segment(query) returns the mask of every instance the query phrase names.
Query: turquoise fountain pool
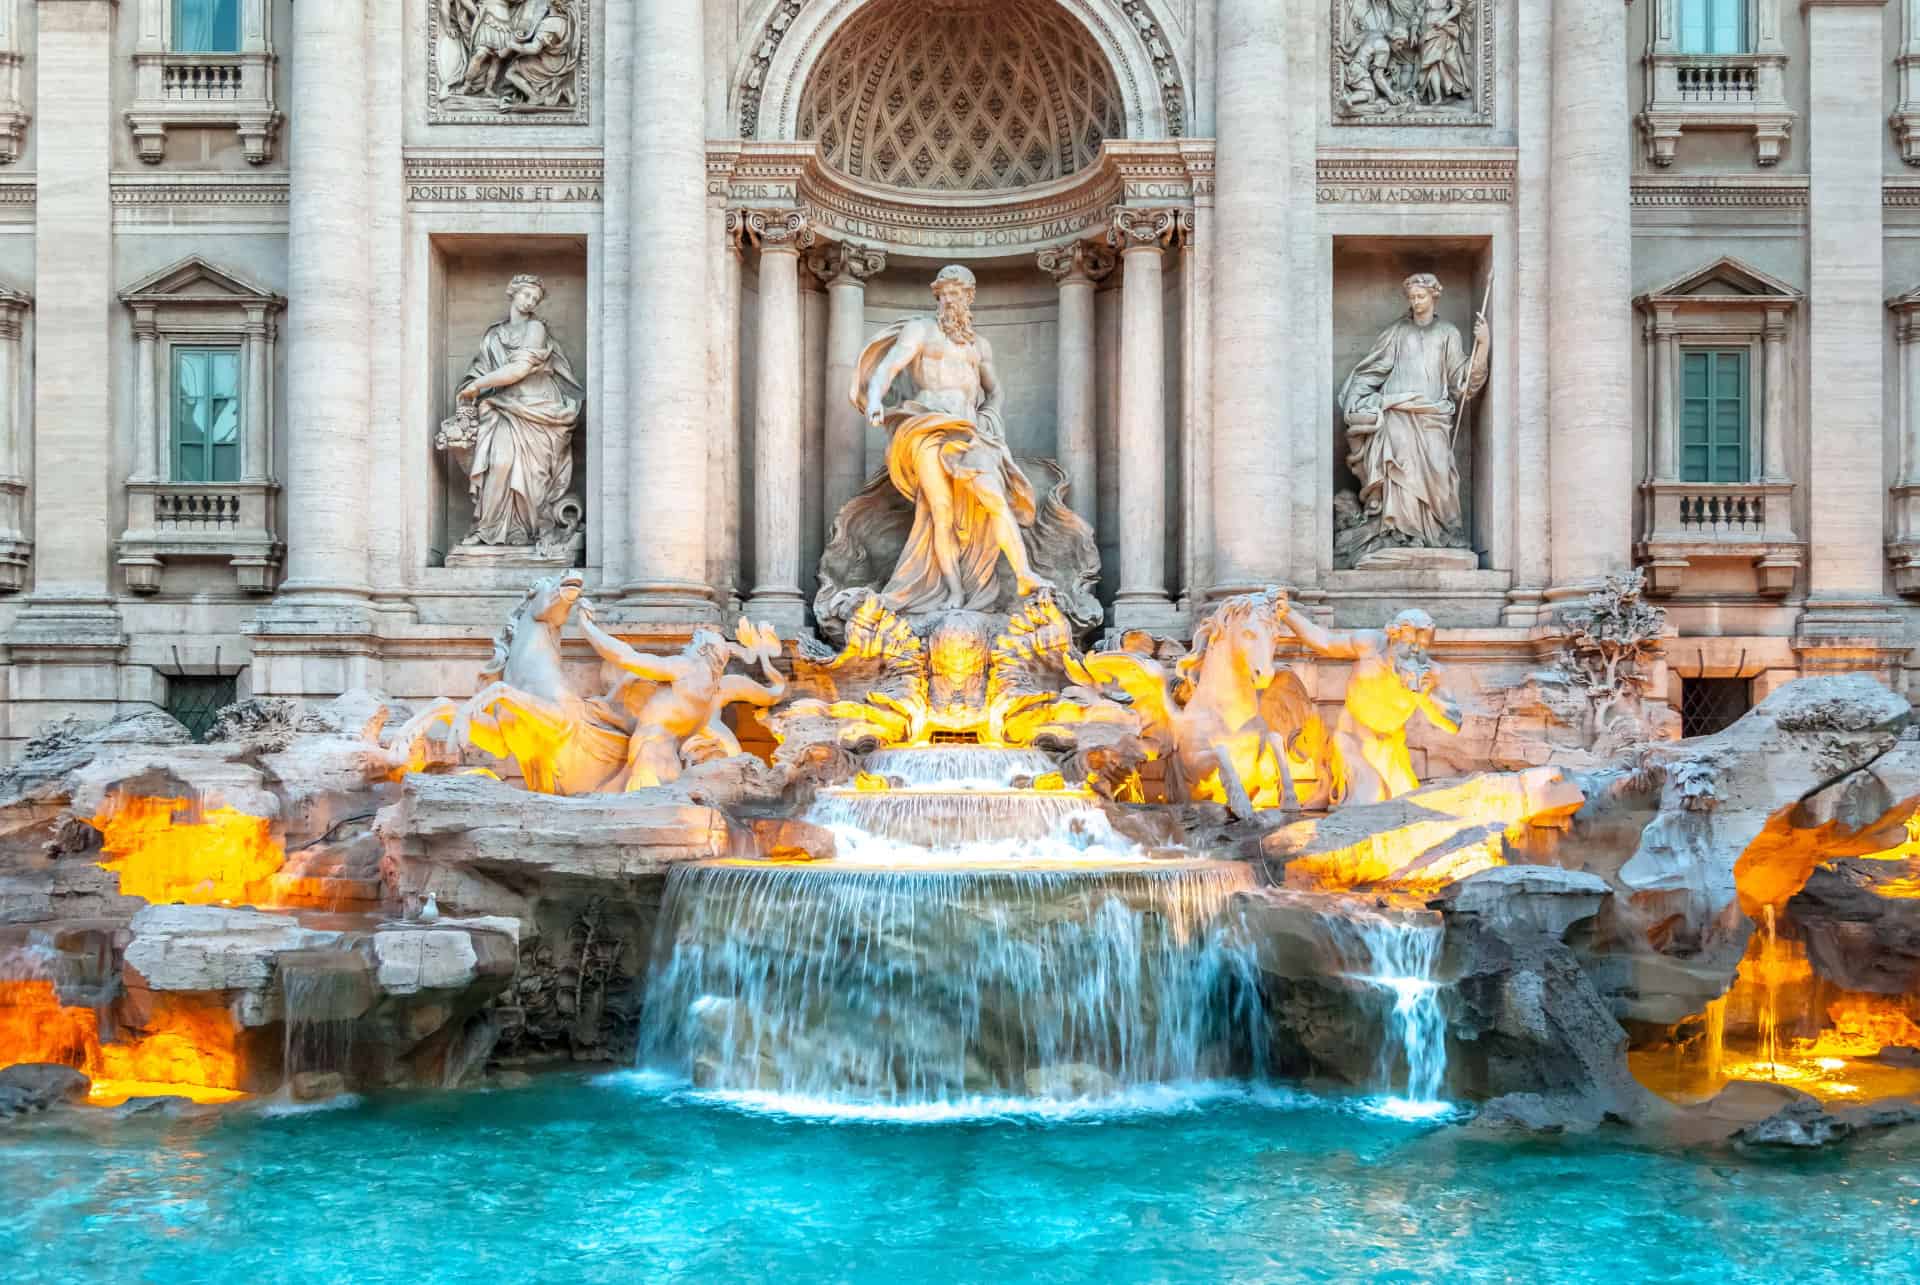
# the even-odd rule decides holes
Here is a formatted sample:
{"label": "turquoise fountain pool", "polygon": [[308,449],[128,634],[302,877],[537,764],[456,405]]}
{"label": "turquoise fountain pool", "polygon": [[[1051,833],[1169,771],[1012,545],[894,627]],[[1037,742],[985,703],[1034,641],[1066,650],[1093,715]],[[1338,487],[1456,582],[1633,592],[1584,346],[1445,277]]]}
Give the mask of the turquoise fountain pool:
{"label": "turquoise fountain pool", "polygon": [[1378,1119],[1361,1104],[1285,1094],[1161,1092],[1138,1111],[897,1121],[801,1118],[701,1097],[642,1075],[544,1078],[522,1089],[383,1099],[277,1117],[252,1107],[197,1121],[79,1115],[0,1132],[0,1277],[15,1282],[436,1281],[1259,1281],[1316,1280],[1818,1281],[1911,1280],[1920,1274],[1920,1135],[1894,1136],[1831,1155],[1742,1157],[1635,1149],[1611,1140],[1476,1138],[1452,1125]]}

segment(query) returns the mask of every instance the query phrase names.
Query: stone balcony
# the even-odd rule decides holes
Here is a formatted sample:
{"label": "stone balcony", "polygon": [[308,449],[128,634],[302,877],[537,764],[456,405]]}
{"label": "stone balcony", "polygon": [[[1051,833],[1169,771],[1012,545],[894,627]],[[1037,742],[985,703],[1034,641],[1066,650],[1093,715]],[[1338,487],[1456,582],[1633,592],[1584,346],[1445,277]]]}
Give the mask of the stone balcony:
{"label": "stone balcony", "polygon": [[1637,119],[1649,161],[1663,168],[1673,163],[1679,138],[1688,129],[1741,129],[1753,132],[1756,164],[1765,167],[1778,163],[1796,118],[1784,97],[1784,52],[1689,54],[1658,52],[1646,56],[1647,106]]}
{"label": "stone balcony", "polygon": [[1648,509],[1647,535],[1636,548],[1636,558],[1646,566],[1651,592],[1662,597],[1680,592],[1697,563],[1748,563],[1754,570],[1756,593],[1769,599],[1787,596],[1806,557],[1805,543],[1796,538],[1791,525],[1792,482],[1705,483],[1647,482],[1643,487]]}
{"label": "stone balcony", "polygon": [[271,482],[192,483],[128,481],[128,527],[119,544],[118,562],[133,593],[157,593],[166,559],[223,559],[234,569],[239,589],[254,593],[272,592],[283,548],[271,529],[270,500],[279,487]]}
{"label": "stone balcony", "polygon": [[208,54],[145,51],[134,55],[137,96],[125,115],[143,162],[157,165],[164,157],[168,129],[232,127],[238,134],[248,163],[259,166],[268,160],[281,118],[274,101],[274,54],[262,51]]}

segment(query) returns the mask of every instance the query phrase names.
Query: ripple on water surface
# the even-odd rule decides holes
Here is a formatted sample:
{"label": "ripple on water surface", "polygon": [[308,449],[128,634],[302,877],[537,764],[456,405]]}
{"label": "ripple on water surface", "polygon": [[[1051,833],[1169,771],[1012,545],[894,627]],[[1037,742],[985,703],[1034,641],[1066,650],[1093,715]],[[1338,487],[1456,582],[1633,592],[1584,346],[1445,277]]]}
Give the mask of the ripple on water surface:
{"label": "ripple on water surface", "polygon": [[82,1118],[0,1132],[0,1248],[9,1281],[652,1281],[663,1279],[800,1281],[1457,1279],[1690,1281],[1912,1279],[1919,1270],[1920,1141],[1870,1143],[1833,1156],[1747,1159],[1638,1150],[1605,1141],[1477,1139],[1450,1128],[1380,1118],[1351,1103],[1224,1090],[1169,1107],[1012,1118],[997,1112],[926,1128],[850,1119],[835,1124],[708,1103],[672,1084],[623,1074],[592,1081],[557,1077],[514,1091],[374,1099],[346,1109],[273,1119],[242,1109],[208,1120]]}

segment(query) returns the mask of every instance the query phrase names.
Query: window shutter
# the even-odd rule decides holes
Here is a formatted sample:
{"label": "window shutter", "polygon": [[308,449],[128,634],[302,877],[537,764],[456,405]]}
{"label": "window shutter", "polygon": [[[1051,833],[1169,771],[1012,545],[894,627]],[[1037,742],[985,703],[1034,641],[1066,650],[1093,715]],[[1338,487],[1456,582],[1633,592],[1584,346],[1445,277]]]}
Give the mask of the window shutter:
{"label": "window shutter", "polygon": [[1681,423],[1681,481],[1691,483],[1744,483],[1749,479],[1748,388],[1748,353],[1744,350],[1690,350],[1682,354]]}

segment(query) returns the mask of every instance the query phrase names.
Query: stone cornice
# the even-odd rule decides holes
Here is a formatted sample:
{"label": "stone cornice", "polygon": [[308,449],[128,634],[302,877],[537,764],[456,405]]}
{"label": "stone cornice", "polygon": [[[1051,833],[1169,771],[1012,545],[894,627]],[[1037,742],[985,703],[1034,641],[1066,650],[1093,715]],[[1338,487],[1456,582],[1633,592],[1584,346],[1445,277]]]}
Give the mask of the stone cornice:
{"label": "stone cornice", "polygon": [[289,198],[289,183],[285,173],[269,173],[257,177],[241,174],[218,174],[194,175],[178,173],[148,174],[118,173],[110,179],[110,201],[115,207],[143,207],[177,205],[254,206],[287,205]]}
{"label": "stone cornice", "polygon": [[1435,204],[1511,204],[1515,195],[1517,150],[1506,148],[1413,151],[1389,148],[1322,148],[1316,162],[1317,198],[1320,204],[1430,205]]}
{"label": "stone cornice", "polygon": [[521,151],[489,151],[409,148],[403,161],[406,198],[410,204],[518,203],[597,204],[602,200],[603,158],[598,149],[544,149]]}
{"label": "stone cornice", "polygon": [[851,179],[823,165],[812,142],[715,143],[708,150],[709,196],[735,207],[800,209],[828,239],[855,241],[893,255],[932,251],[958,259],[999,257],[1105,235],[1115,205],[1191,206],[1200,188],[1210,193],[1212,148],[1204,139],[1160,143],[1108,141],[1094,166],[1052,182],[1010,191],[933,193],[900,191]]}
{"label": "stone cornice", "polygon": [[1735,175],[1681,174],[1656,176],[1641,175],[1634,178],[1631,187],[1631,205],[1636,208],[1720,208],[1787,209],[1805,208],[1808,202],[1808,178],[1803,175]]}

